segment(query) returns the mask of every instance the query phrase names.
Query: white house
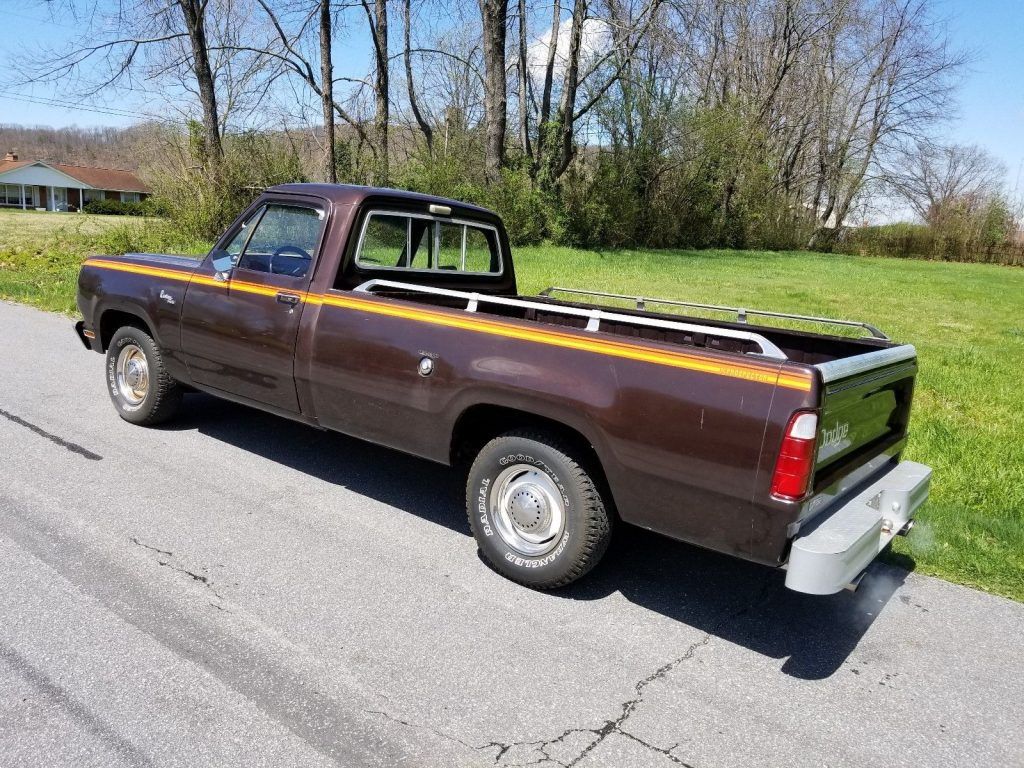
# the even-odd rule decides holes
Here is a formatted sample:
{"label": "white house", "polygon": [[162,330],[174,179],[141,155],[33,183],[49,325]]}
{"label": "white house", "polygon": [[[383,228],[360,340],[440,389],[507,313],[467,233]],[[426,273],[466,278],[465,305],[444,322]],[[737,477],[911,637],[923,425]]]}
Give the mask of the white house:
{"label": "white house", "polygon": [[151,190],[130,171],[61,164],[38,160],[20,160],[15,152],[8,152],[0,164],[0,206],[55,211],[80,211],[85,204],[93,200],[113,199],[125,202],[136,202],[150,195]]}

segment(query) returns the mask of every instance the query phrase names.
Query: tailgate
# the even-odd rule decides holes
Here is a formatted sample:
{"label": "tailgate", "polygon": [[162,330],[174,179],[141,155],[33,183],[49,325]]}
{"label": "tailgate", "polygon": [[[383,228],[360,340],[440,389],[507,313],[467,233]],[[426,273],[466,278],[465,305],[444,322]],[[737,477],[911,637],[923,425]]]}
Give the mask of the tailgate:
{"label": "tailgate", "polygon": [[916,352],[913,346],[902,345],[815,366],[823,380],[824,391],[819,423],[813,492],[824,489],[843,476],[853,472],[883,451],[904,439],[907,433],[914,382],[917,370]]}

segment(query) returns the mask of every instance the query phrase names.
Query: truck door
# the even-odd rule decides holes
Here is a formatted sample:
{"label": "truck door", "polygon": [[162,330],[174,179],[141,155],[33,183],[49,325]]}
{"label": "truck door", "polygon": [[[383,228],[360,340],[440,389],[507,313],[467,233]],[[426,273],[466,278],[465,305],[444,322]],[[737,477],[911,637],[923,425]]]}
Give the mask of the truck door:
{"label": "truck door", "polygon": [[[446,461],[448,449],[447,436],[442,435],[441,417],[458,391],[461,379],[477,364],[478,345],[466,343],[473,335],[455,325],[459,322],[474,323],[477,316],[454,317],[455,324],[429,322],[431,305],[418,295],[383,298],[332,287],[323,296],[309,353],[313,409],[320,424],[358,437],[420,455]],[[484,286],[503,277],[503,260],[498,229],[485,222],[382,207],[365,211],[352,262],[361,279],[377,278],[423,284],[447,279],[449,287]],[[491,360],[502,360],[501,341],[494,341]],[[476,371],[479,378],[490,375]]]}
{"label": "truck door", "polygon": [[294,378],[294,354],[297,333],[321,238],[325,218],[323,204],[288,199],[280,201],[270,200],[230,230],[196,273],[184,297],[181,324],[181,346],[193,382],[287,411],[299,411]]}

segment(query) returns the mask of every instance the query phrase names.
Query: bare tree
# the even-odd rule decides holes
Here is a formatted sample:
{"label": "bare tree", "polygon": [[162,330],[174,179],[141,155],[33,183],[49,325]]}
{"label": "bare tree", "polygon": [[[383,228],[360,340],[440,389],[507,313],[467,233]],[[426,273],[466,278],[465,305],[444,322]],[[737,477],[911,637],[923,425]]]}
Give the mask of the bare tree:
{"label": "bare tree", "polygon": [[[560,29],[560,22],[562,9],[560,0],[553,0],[552,15],[552,21],[549,33],[549,37],[542,89],[542,94],[538,124],[544,128],[550,119],[555,65]],[[538,137],[538,154],[541,150],[540,139],[544,136],[542,130]]]}
{"label": "bare tree", "polygon": [[329,183],[337,183],[336,131],[333,86],[334,71],[332,57],[333,23],[330,0],[319,0],[319,40],[321,71],[320,78],[322,85],[321,99],[324,133],[324,179]]}
{"label": "bare tree", "polygon": [[[223,156],[218,108],[212,70],[210,64],[208,44],[206,34],[206,13],[207,3],[203,0],[177,0],[176,3],[184,20],[192,53],[192,70],[195,75],[202,111],[202,120],[204,129],[205,151],[215,167]],[[130,59],[126,59],[125,66],[130,66]]]}
{"label": "bare tree", "polygon": [[[363,122],[340,102],[335,91],[335,83],[341,80],[362,88],[366,81],[335,77],[331,51],[334,39],[335,22],[330,0],[317,0],[312,4],[300,3],[289,8],[289,19],[285,19],[268,0],[256,0],[271,25],[273,32],[272,38],[264,42],[253,41],[249,44],[258,46],[255,50],[261,55],[269,57],[278,62],[286,72],[300,80],[320,101],[324,134],[324,179],[336,182],[337,150],[337,128],[334,117],[339,118],[354,130],[361,146],[368,146],[375,157],[377,153],[376,143],[370,139]],[[314,66],[312,56],[305,44],[314,18],[317,20],[319,69]],[[294,15],[294,23],[288,23]]]}
{"label": "bare tree", "polygon": [[517,24],[518,40],[517,63],[517,84],[519,131],[519,141],[524,157],[530,157],[532,153],[529,116],[530,112],[529,93],[530,77],[528,55],[528,21],[527,0],[518,0],[518,17]]}
{"label": "bare tree", "polygon": [[553,147],[547,169],[552,179],[559,177],[566,170],[573,154],[574,122],[577,90],[579,85],[579,72],[584,26],[587,16],[588,0],[574,0],[573,10],[568,49],[560,102],[554,123],[555,146]]}
{"label": "bare tree", "polygon": [[489,182],[500,181],[500,171],[505,161],[505,144],[507,121],[507,98],[506,47],[508,8],[508,0],[480,0],[480,9],[482,21],[484,76],[485,173]]}
{"label": "bare tree", "polygon": [[953,207],[975,211],[1003,191],[1006,173],[1005,165],[983,149],[975,145],[938,145],[925,141],[916,141],[896,169],[889,174],[890,187],[905,200],[922,220],[931,225],[941,224]]}
{"label": "bare tree", "polygon": [[[183,67],[188,73],[199,103],[203,133],[203,160],[214,170],[223,158],[222,123],[215,72],[211,62],[210,19],[212,15],[235,11],[231,3],[219,3],[208,0],[109,0],[62,0],[61,4],[71,17],[80,21],[83,31],[71,47],[30,56],[31,66],[20,68],[21,82],[75,82],[80,95],[90,97],[111,92],[119,87],[130,88],[140,78],[155,83],[160,76]],[[178,57],[181,41],[188,44]],[[46,3],[53,11],[54,3]]]}
{"label": "bare tree", "polygon": [[870,171],[878,168],[882,153],[896,142],[944,118],[949,113],[955,75],[966,59],[948,46],[943,31],[932,18],[927,0],[881,0],[861,5],[849,25],[850,37],[839,44],[855,53],[852,59],[840,60],[842,67],[824,70],[839,73],[839,78],[829,84],[828,93],[838,106],[830,120],[825,120],[818,128],[827,137],[819,142],[821,202],[813,204],[819,229],[809,243],[812,248],[828,242],[842,226]]}
{"label": "bare tree", "polygon": [[403,56],[409,105],[419,129],[423,133],[429,155],[433,153],[433,129],[421,108],[417,96],[412,63],[411,24],[411,0],[404,0],[403,9],[404,35]]}
{"label": "bare tree", "polygon": [[[576,135],[579,125],[605,97],[614,84],[620,80],[655,21],[662,0],[644,0],[637,8],[626,9],[613,0],[606,5],[604,18],[591,16],[591,0],[574,0],[566,50],[561,56],[562,72],[557,112],[551,116],[551,105],[553,100],[556,63],[559,59],[560,21],[554,17],[549,40],[540,107],[536,122],[537,132],[532,169],[534,177],[542,186],[551,184],[559,179],[569,167],[576,154]],[[599,37],[605,43],[602,50],[584,44],[588,19],[597,22],[596,28],[607,31]],[[559,13],[560,6],[556,0],[555,13]],[[585,96],[580,99],[581,90],[585,90]]]}
{"label": "bare tree", "polygon": [[389,145],[390,135],[389,128],[390,112],[388,23],[387,0],[374,0],[374,6],[371,10],[369,0],[361,0],[367,19],[373,43],[375,76],[374,81],[374,97],[375,101],[374,122],[374,130],[376,150],[376,164],[374,182],[379,186],[386,186],[389,178]]}

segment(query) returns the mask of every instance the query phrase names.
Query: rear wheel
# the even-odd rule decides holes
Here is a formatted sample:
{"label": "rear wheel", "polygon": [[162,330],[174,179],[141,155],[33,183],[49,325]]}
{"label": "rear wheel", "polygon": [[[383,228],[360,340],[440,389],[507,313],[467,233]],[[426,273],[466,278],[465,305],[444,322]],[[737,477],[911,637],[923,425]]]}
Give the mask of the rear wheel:
{"label": "rear wheel", "polygon": [[540,589],[556,588],[575,581],[593,568],[607,549],[612,529],[611,517],[591,475],[584,467],[583,458],[557,438],[535,431],[513,431],[492,440],[481,449],[470,470],[467,483],[467,510],[472,529],[484,558],[502,575],[525,585]]}
{"label": "rear wheel", "polygon": [[168,420],[174,416],[180,404],[182,393],[180,384],[168,375],[159,349],[152,338],[140,328],[127,326],[116,331],[110,341],[106,355],[106,367],[108,392],[120,416],[129,422],[140,425],[154,425]]}

